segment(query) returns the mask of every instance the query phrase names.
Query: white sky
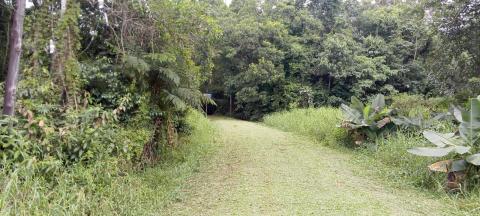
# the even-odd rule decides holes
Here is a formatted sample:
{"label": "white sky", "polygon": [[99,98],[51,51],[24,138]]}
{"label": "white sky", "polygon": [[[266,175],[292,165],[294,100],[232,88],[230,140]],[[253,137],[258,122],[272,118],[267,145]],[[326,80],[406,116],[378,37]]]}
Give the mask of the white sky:
{"label": "white sky", "polygon": [[231,5],[230,4],[232,0],[224,0],[224,1],[227,5]]}
{"label": "white sky", "polygon": [[34,6],[32,1],[28,0],[26,2],[26,8],[28,9]]}

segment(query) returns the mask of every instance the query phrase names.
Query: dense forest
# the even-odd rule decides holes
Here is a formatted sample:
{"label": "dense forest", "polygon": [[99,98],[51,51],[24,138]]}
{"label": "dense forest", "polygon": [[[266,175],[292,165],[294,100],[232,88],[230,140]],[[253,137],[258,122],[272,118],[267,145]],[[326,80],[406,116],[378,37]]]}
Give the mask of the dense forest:
{"label": "dense forest", "polygon": [[[347,114],[343,122],[331,123],[347,130],[348,139],[322,136],[330,142],[352,142],[364,147],[384,137],[383,129],[415,125],[424,130],[429,117],[448,122],[436,128],[445,132],[456,127],[452,115],[460,122],[457,134],[473,146],[477,146],[480,112],[480,99],[471,99],[480,95],[480,0],[233,0],[227,3],[222,0],[149,0],[130,1],[78,0],[0,0],[0,63],[1,103],[4,115],[0,120],[1,191],[0,206],[4,214],[28,214],[40,209],[51,214],[76,211],[80,214],[94,214],[98,209],[87,204],[61,209],[81,191],[93,203],[108,195],[97,192],[127,173],[135,173],[163,164],[187,162],[193,153],[184,147],[189,143],[210,142],[214,133],[200,112],[256,121],[264,120],[272,126],[293,130],[278,119],[275,113],[301,109],[337,109],[328,115],[337,116],[338,107]],[[410,153],[422,156],[444,156],[454,151],[460,155],[477,148],[461,149],[449,142],[438,145],[433,140],[454,138],[426,132],[425,137],[439,147],[450,147],[445,154],[427,152],[421,148],[410,148]],[[476,166],[480,159],[470,158],[465,161]],[[426,183],[419,179],[414,185],[423,187]],[[447,182],[459,184],[459,177]],[[373,100],[371,111],[367,104]]]}
{"label": "dense forest", "polygon": [[479,3],[474,1],[384,1],[373,3],[369,1],[266,1],[262,3],[252,0],[245,1],[233,1],[229,8],[217,9],[210,13],[217,17],[223,33],[215,63],[212,79],[207,89],[226,99],[233,97],[234,109],[223,108],[224,112],[231,111],[239,117],[249,119],[258,119],[267,113],[290,108],[328,105],[337,106],[354,96],[365,99],[380,93],[387,95],[402,93],[417,94],[429,97],[438,96],[453,96],[463,101],[478,93],[479,37],[478,23]]}

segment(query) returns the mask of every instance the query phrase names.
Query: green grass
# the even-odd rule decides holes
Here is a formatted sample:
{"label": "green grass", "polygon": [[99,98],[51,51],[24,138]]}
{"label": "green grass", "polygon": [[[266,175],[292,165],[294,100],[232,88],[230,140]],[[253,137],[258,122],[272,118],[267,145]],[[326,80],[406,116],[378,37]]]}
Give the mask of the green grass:
{"label": "green grass", "polygon": [[336,127],[342,116],[341,111],[335,108],[323,107],[318,109],[311,108],[309,109],[297,109],[277,113],[264,117],[263,122],[268,125],[289,132],[294,132],[301,135],[313,138],[317,140],[321,140],[323,144],[330,145],[336,145],[338,141],[346,138],[346,134],[344,130]]}
{"label": "green grass", "polygon": [[159,166],[138,170],[125,168],[117,159],[113,158],[103,161],[99,161],[88,167],[80,165],[74,166],[67,170],[61,169],[51,172],[49,180],[44,176],[38,176],[33,171],[41,168],[45,162],[34,161],[18,168],[12,173],[0,173],[0,187],[1,192],[0,203],[0,214],[5,215],[152,215],[162,211],[165,206],[176,199],[177,193],[188,177],[198,170],[200,160],[206,157],[212,149],[213,135],[215,130],[208,120],[198,113],[191,112],[188,117],[188,121],[193,127],[192,134],[182,138],[180,146],[170,154],[165,154],[162,162]]}
{"label": "green grass", "polygon": [[332,215],[449,215],[447,203],[433,196],[410,189],[390,187],[371,177],[357,174],[365,172],[366,168],[354,162],[354,157],[341,151],[319,145],[310,139],[252,122],[217,117],[212,119],[219,129],[217,150],[201,168],[198,174],[194,175],[184,190],[184,195],[167,210],[167,215]]}
{"label": "green grass", "polygon": [[359,164],[366,168],[360,174],[380,179],[393,187],[410,187],[428,193],[435,194],[438,198],[448,200],[460,213],[470,214],[474,212],[478,213],[479,207],[479,193],[468,193],[463,196],[446,194],[443,189],[443,182],[446,175],[428,172],[427,166],[432,163],[442,159],[436,158],[420,157],[409,154],[406,150],[412,147],[423,146],[428,143],[421,135],[419,131],[415,132],[399,131],[364,147],[353,148],[347,144],[348,139],[344,130],[336,127],[340,122],[342,115],[340,110],[332,108],[319,108],[317,109],[298,109],[286,112],[275,113],[265,117],[264,122],[266,125],[309,137],[315,139],[317,142],[353,155],[352,159],[355,164]]}

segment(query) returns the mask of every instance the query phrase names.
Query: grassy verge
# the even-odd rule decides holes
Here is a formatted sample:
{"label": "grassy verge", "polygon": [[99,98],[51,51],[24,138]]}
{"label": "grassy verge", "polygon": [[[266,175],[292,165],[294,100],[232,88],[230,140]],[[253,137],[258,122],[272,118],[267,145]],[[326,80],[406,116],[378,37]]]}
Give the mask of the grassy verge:
{"label": "grassy verge", "polygon": [[375,144],[368,145],[368,147],[356,148],[346,147],[348,142],[347,135],[343,129],[335,127],[340,123],[342,115],[340,110],[333,108],[319,108],[317,109],[298,109],[286,112],[275,113],[265,117],[264,122],[266,125],[309,137],[324,145],[332,147],[344,152],[354,155],[354,161],[351,163],[360,164],[366,168],[367,173],[357,173],[363,175],[367,175],[371,178],[377,178],[394,187],[411,187],[417,190],[423,190],[440,198],[449,200],[454,207],[463,213],[470,214],[477,211],[480,206],[477,192],[461,195],[447,195],[443,190],[442,182],[445,176],[440,174],[434,174],[429,172],[426,166],[439,159],[435,159],[424,157],[420,157],[409,154],[406,150],[412,147],[425,145],[426,142],[419,133],[403,131],[399,131],[383,139],[377,140]]}
{"label": "grassy verge", "polygon": [[0,184],[1,190],[0,211],[1,215],[151,215],[160,213],[167,204],[175,200],[176,194],[188,177],[198,169],[200,159],[205,157],[210,151],[214,129],[208,120],[198,113],[193,112],[188,115],[188,121],[193,128],[191,134],[181,138],[181,145],[170,154],[164,156],[163,162],[158,166],[140,171],[123,167],[116,158],[100,161],[89,167],[78,165],[65,170],[52,170],[50,179],[44,176],[36,176],[32,170],[40,169],[42,165],[33,160],[23,166],[18,168],[12,173],[0,173]]}

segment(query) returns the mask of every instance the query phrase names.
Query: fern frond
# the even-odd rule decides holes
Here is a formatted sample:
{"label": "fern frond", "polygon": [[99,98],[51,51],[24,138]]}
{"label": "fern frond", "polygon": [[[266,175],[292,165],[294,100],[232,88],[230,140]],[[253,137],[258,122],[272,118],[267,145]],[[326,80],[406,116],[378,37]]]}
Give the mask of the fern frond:
{"label": "fern frond", "polygon": [[145,58],[155,63],[163,64],[174,63],[176,62],[176,56],[170,53],[150,53],[143,56],[145,57]]}
{"label": "fern frond", "polygon": [[142,59],[131,55],[126,55],[125,57],[124,55],[123,62],[124,64],[127,69],[135,70],[141,73],[144,73],[150,70],[150,65]]}
{"label": "fern frond", "polygon": [[176,95],[173,94],[166,90],[163,90],[163,92],[165,95],[165,100],[168,104],[172,105],[175,109],[183,110],[187,108],[188,106],[181,98]]}
{"label": "fern frond", "polygon": [[158,74],[157,75],[163,80],[175,86],[178,86],[180,83],[180,79],[179,75],[172,70],[168,68],[162,68],[158,70]]}

